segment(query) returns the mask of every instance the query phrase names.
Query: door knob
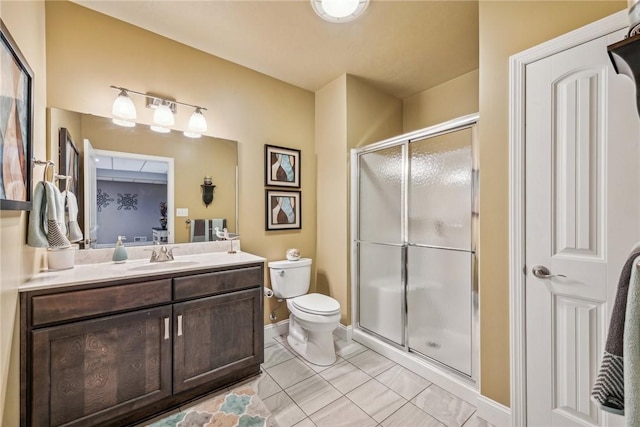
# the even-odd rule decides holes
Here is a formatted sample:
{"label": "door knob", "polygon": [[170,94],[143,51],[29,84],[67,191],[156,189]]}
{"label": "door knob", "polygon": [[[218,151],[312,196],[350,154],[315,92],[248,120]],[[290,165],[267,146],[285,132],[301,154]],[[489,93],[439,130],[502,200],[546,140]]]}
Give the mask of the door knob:
{"label": "door knob", "polygon": [[537,265],[532,268],[532,272],[535,277],[543,279],[549,279],[555,277],[566,277],[565,275],[559,274],[550,274],[550,270],[546,267],[541,265]]}

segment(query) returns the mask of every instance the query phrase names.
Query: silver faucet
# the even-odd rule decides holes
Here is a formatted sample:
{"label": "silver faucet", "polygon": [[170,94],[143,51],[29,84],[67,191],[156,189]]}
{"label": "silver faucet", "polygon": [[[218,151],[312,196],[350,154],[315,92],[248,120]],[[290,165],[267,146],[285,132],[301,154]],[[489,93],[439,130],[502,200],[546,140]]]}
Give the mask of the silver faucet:
{"label": "silver faucet", "polygon": [[153,248],[150,260],[151,263],[158,262],[163,262],[170,261],[174,260],[173,248],[167,249],[166,245],[162,245],[158,252]]}

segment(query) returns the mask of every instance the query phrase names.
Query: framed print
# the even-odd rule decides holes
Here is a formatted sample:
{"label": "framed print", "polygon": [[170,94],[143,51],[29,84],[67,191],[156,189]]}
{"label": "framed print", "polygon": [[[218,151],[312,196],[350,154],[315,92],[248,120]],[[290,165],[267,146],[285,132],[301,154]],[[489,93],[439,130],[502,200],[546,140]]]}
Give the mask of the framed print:
{"label": "framed print", "polygon": [[266,207],[266,231],[290,229],[301,229],[301,191],[290,191],[266,190],[266,199],[265,203]]}
{"label": "framed print", "polygon": [[[69,180],[69,189],[76,197],[80,197],[79,192],[79,153],[72,139],[72,136],[66,128],[60,128],[59,133],[59,173],[62,175],[66,175],[71,177]],[[65,191],[67,183],[66,180],[60,180],[59,185],[60,191]]]}
{"label": "framed print", "polygon": [[33,72],[1,19],[0,22],[0,200],[0,210],[31,210],[32,184],[33,109]]}
{"label": "framed print", "polygon": [[301,154],[300,150],[293,149],[269,145],[265,145],[265,186],[278,186],[285,187],[300,188],[300,166]]}

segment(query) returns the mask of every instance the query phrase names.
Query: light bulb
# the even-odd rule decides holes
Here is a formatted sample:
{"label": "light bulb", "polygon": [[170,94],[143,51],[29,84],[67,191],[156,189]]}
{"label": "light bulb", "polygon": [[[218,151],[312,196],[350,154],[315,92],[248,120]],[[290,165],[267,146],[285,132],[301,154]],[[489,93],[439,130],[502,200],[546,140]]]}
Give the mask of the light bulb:
{"label": "light bulb", "polygon": [[122,119],[114,118],[113,117],[112,121],[114,124],[125,127],[135,127],[136,125],[136,123],[132,121]]}
{"label": "light bulb", "polygon": [[153,119],[156,124],[162,126],[173,126],[175,122],[173,114],[171,110],[167,104],[163,101],[154,111]]}
{"label": "light bulb", "polygon": [[327,21],[335,23],[343,23],[351,21],[355,19],[363,13],[367,8],[370,0],[310,0],[313,8],[317,15]]}
{"label": "light bulb", "polygon": [[200,134],[207,131],[207,124],[206,120],[203,115],[201,108],[197,107],[193,114],[190,117],[188,126],[191,133],[196,133]]}
{"label": "light bulb", "polygon": [[193,138],[200,138],[202,135],[199,133],[192,132],[186,131],[183,132],[183,133],[186,137]]}
{"label": "light bulb", "polygon": [[332,17],[337,18],[343,18],[352,14],[356,11],[360,0],[321,0],[322,7],[327,14]]}
{"label": "light bulb", "polygon": [[114,102],[112,108],[112,114],[117,118],[128,120],[135,120],[137,117],[136,109],[131,99],[123,88],[122,88],[120,93]]}
{"label": "light bulb", "polygon": [[169,133],[170,131],[171,130],[167,128],[162,126],[151,125],[150,128],[152,130],[159,133]]}

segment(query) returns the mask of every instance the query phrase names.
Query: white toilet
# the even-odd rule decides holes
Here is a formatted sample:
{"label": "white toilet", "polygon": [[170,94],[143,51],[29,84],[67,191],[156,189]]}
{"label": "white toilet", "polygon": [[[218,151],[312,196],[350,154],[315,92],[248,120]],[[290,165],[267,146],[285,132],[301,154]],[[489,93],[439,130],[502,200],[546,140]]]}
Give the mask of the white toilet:
{"label": "white toilet", "polygon": [[332,332],[338,325],[341,317],[339,302],[328,296],[316,293],[307,294],[310,285],[311,259],[307,258],[302,258],[297,261],[290,261],[286,260],[269,262],[271,284],[274,295],[278,298],[286,299],[288,308],[290,312],[289,330],[287,341],[294,350],[311,363],[318,365],[330,365],[334,363],[336,358]]}

